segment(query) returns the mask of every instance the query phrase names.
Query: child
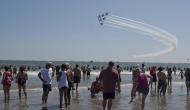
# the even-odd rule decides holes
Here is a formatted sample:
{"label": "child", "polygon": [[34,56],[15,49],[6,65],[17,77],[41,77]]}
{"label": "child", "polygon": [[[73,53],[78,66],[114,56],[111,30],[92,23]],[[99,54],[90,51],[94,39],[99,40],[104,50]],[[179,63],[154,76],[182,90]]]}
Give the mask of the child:
{"label": "child", "polygon": [[97,76],[96,81],[92,82],[91,88],[87,88],[89,89],[91,93],[91,97],[95,97],[95,94],[98,94],[101,90],[102,92],[102,85],[99,81],[99,78]]}

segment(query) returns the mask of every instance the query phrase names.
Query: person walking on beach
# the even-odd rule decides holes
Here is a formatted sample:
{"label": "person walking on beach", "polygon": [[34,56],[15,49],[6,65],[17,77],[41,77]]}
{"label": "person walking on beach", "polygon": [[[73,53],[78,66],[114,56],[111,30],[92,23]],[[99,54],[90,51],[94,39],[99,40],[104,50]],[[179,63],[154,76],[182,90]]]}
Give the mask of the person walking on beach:
{"label": "person walking on beach", "polygon": [[67,76],[68,78],[66,68],[66,64],[62,64],[61,67],[61,71],[58,75],[57,78],[59,91],[60,99],[60,108],[62,108],[63,98],[64,95],[65,103],[66,108],[68,104],[67,97],[68,83],[68,81]]}
{"label": "person walking on beach", "polygon": [[15,65],[13,68],[13,76],[15,79],[17,71],[17,67]]}
{"label": "person walking on beach", "polygon": [[88,64],[86,69],[87,73],[87,78],[91,78],[90,77],[91,70]]}
{"label": "person walking on beach", "polygon": [[3,73],[3,77],[1,82],[3,86],[4,94],[4,99],[5,103],[8,102],[9,102],[10,98],[10,91],[11,83],[13,79],[13,76],[9,69],[11,69],[7,66],[4,67],[5,72]]}
{"label": "person walking on beach", "polygon": [[[142,71],[142,74],[141,72],[138,78],[138,84],[137,91],[140,93],[142,93],[142,101],[141,110],[144,110],[145,102],[147,94],[148,96],[149,90],[149,86],[152,80],[152,77],[148,75],[145,74],[145,71]],[[150,78],[150,83],[148,83],[148,78]]]}
{"label": "person walking on beach", "polygon": [[52,63],[50,62],[48,62],[43,70],[40,71],[38,75],[39,79],[42,81],[43,85],[43,89],[42,100],[42,104],[43,104],[47,105],[47,101],[49,93],[52,89],[51,84],[52,84],[52,80],[54,76],[54,73],[52,67]]}
{"label": "person walking on beach", "polygon": [[137,66],[132,72],[132,79],[133,83],[131,93],[131,99],[129,103],[129,104],[133,102],[133,100],[136,96],[136,90],[138,86],[138,80],[140,73],[139,65],[137,65]]}
{"label": "person walking on beach", "polygon": [[83,75],[84,80],[85,79],[86,71],[86,67],[83,65],[81,68]]}
{"label": "person walking on beach", "polygon": [[140,65],[142,66],[141,69],[141,73],[145,73],[146,71],[146,69],[145,64]]}
{"label": "person walking on beach", "polygon": [[116,69],[118,73],[119,78],[118,83],[118,92],[121,92],[121,83],[120,85],[121,81],[121,71],[122,71],[120,66],[118,65],[117,64]]}
{"label": "person walking on beach", "polygon": [[186,82],[185,80],[187,91],[187,95],[189,95],[190,83],[190,68],[186,68],[185,75]]}
{"label": "person walking on beach", "polygon": [[167,72],[168,85],[168,86],[172,86],[172,69],[170,67]]}
{"label": "person walking on beach", "polygon": [[111,110],[112,104],[112,99],[116,98],[115,97],[115,88],[117,83],[119,79],[118,73],[116,69],[114,69],[114,63],[110,61],[108,64],[108,67],[100,72],[99,78],[102,82],[103,86],[103,100],[102,104],[103,106],[103,110],[106,110],[106,105],[108,104],[108,108],[107,110]]}
{"label": "person walking on beach", "polygon": [[183,79],[184,73],[182,69],[181,69],[179,74],[181,78],[182,79]]}
{"label": "person walking on beach", "polygon": [[[2,75],[2,72],[0,71],[0,80]],[[1,70],[1,69],[0,69]]]}
{"label": "person walking on beach", "polygon": [[158,90],[157,88],[158,97],[160,94],[160,97],[162,93],[164,97],[165,96],[167,85],[166,76],[164,72],[163,71],[163,67],[159,67],[158,70],[157,77],[158,75],[158,88],[157,86]]}
{"label": "person walking on beach", "polygon": [[151,75],[153,79],[151,84],[150,82],[151,86],[151,91],[152,89],[152,85],[154,82],[155,89],[156,91],[156,84],[157,80],[156,71],[156,66],[152,66],[154,67],[151,67],[150,71],[150,75]]}
{"label": "person walking on beach", "polygon": [[78,89],[78,84],[80,83],[81,77],[81,68],[80,70],[79,65],[76,65],[76,66],[73,71],[74,73],[74,83],[76,83],[76,92]]}
{"label": "person walking on beach", "polygon": [[58,64],[55,68],[56,72],[56,76],[59,74],[60,70],[60,66]]}
{"label": "person walking on beach", "polygon": [[68,86],[67,95],[68,101],[68,105],[70,105],[71,93],[70,92],[73,86],[74,80],[73,73],[71,67],[68,63],[66,63],[66,67],[67,73],[66,71],[68,78],[67,76],[68,80],[67,78],[68,82]]}
{"label": "person walking on beach", "polygon": [[23,66],[21,66],[18,73],[16,77],[16,81],[18,86],[19,94],[19,98],[21,101],[21,90],[22,88],[25,96],[25,99],[27,99],[26,86],[26,80],[28,80],[28,76],[25,70],[25,67]]}

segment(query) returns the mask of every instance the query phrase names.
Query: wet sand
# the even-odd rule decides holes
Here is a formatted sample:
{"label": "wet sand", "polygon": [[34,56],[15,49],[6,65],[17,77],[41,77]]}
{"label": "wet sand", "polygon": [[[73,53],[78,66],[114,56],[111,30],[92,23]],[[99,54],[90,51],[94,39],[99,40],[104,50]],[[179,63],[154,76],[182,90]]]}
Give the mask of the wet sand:
{"label": "wet sand", "polygon": [[[186,96],[186,88],[184,82],[179,82],[175,83],[174,81],[172,88],[168,88],[166,96],[157,97],[155,93],[155,91],[150,91],[148,96],[147,97],[146,101],[145,110],[190,110],[190,96]],[[1,91],[0,100],[0,110],[59,110],[58,89],[54,88],[49,95],[48,104],[47,108],[42,107],[41,102],[41,97],[42,91],[41,89],[33,90],[27,90],[28,94],[28,98],[26,101],[23,97],[22,101],[19,101],[17,91],[11,91],[11,98],[10,102],[5,104],[3,100],[3,94]],[[96,98],[91,98],[90,96],[90,92],[86,89],[88,88],[84,87],[79,89],[77,93],[75,90],[72,93],[72,97],[71,104],[66,108],[61,109],[64,110],[102,110],[102,104],[101,106],[102,100],[102,93],[98,94]],[[140,110],[141,102],[140,100],[141,98],[138,94],[135,100],[132,104],[127,103],[130,101],[130,96],[131,84],[126,84],[128,85],[122,85],[122,92],[120,93],[116,93],[116,98],[113,102],[113,109],[111,110]]]}

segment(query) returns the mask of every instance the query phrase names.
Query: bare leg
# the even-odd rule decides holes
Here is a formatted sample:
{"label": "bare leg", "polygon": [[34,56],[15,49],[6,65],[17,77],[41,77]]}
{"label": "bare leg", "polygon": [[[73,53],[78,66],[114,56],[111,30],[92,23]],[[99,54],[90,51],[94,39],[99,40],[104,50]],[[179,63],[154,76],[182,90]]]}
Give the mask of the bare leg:
{"label": "bare leg", "polygon": [[65,88],[64,90],[64,94],[65,104],[66,108],[68,103],[67,98],[67,88]]}
{"label": "bare leg", "polygon": [[45,102],[45,93],[43,91],[42,98],[42,104],[46,103]]}
{"label": "bare leg", "polygon": [[7,86],[7,89],[8,101],[10,100],[10,86]]}
{"label": "bare leg", "polygon": [[142,103],[141,110],[144,110],[145,103],[146,95],[143,94],[142,97]]}
{"label": "bare leg", "polygon": [[155,88],[156,91],[156,82],[154,82]]}
{"label": "bare leg", "polygon": [[189,95],[189,89],[188,85],[186,85],[187,91],[187,95]]}
{"label": "bare leg", "polygon": [[112,104],[112,99],[109,99],[108,102],[108,110],[111,110]]}
{"label": "bare leg", "polygon": [[25,99],[27,99],[26,86],[27,85],[23,85],[23,91],[25,95]]}
{"label": "bare leg", "polygon": [[60,99],[60,108],[62,108],[63,95],[63,91],[60,87],[59,91]]}
{"label": "bare leg", "polygon": [[136,85],[133,84],[133,86],[131,92],[131,99],[129,103],[129,104],[133,102],[133,100],[136,95]]}
{"label": "bare leg", "polygon": [[19,100],[21,100],[21,87],[22,86],[18,85],[18,90],[19,96]]}
{"label": "bare leg", "polygon": [[4,95],[4,100],[6,104],[7,98],[7,92],[6,87],[7,86],[3,85]]}
{"label": "bare leg", "polygon": [[119,82],[118,80],[118,92],[121,92],[120,80]]}
{"label": "bare leg", "polygon": [[78,89],[78,83],[76,83],[76,92]]}
{"label": "bare leg", "polygon": [[107,100],[103,100],[102,104],[103,106],[103,110],[106,110]]}
{"label": "bare leg", "polygon": [[71,87],[69,87],[67,91],[67,96],[68,100],[67,104],[68,102],[68,106],[70,104],[71,94],[70,96]]}
{"label": "bare leg", "polygon": [[45,104],[47,104],[47,101],[49,92],[48,90],[46,94],[45,92],[45,98],[44,96]]}

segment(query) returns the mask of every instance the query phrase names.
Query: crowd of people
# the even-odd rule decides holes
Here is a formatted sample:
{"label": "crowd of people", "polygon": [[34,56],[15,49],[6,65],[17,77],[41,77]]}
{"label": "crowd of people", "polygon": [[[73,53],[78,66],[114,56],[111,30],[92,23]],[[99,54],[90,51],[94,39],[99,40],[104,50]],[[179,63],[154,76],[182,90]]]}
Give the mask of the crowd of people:
{"label": "crowd of people", "polygon": [[[52,88],[52,81],[55,77],[58,83],[59,95],[59,103],[60,101],[59,107],[62,108],[63,106],[63,102],[65,103],[65,107],[69,106],[71,102],[71,90],[75,90],[78,91],[78,85],[80,82],[82,75],[82,73],[88,77],[86,78],[90,78],[91,69],[88,64],[87,67],[81,67],[76,64],[75,68],[72,69],[71,65],[65,63],[59,66],[54,67],[52,63],[48,62],[42,70],[38,74],[39,79],[42,81],[42,85],[43,90],[42,97],[42,104],[47,107],[48,96]],[[149,92],[149,86],[152,90],[154,88],[158,96],[165,96],[167,86],[172,86],[172,73],[176,74],[176,71],[168,68],[164,71],[164,67],[159,67],[153,66],[150,68],[150,72],[148,75],[146,71],[147,70],[144,64],[140,65],[142,66],[138,65],[132,69],[132,80],[131,99],[129,103],[133,102],[136,96],[136,92],[142,95],[142,103],[141,110],[144,110],[145,103],[146,97]],[[114,62],[109,61],[107,68],[102,69],[99,75],[96,80],[92,82],[91,87],[87,89],[89,89],[92,97],[95,97],[98,93],[102,92],[103,100],[102,105],[104,110],[111,110],[112,105],[112,101],[115,97],[116,92],[121,93],[121,84],[122,78],[121,76],[122,68],[118,65],[115,66]],[[24,95],[27,100],[26,84],[28,77],[26,69],[26,66],[20,66],[19,71],[15,69],[11,72],[9,66],[4,66],[4,72],[0,74],[3,77],[1,82],[3,86],[4,94],[4,99],[5,103],[9,102],[10,98],[10,87],[14,78],[18,86],[18,92],[19,98],[21,101],[21,91],[23,90]],[[190,83],[190,68],[185,68],[185,73],[182,69],[179,74],[182,80],[185,75],[185,82],[187,89],[187,95],[189,95]]]}

